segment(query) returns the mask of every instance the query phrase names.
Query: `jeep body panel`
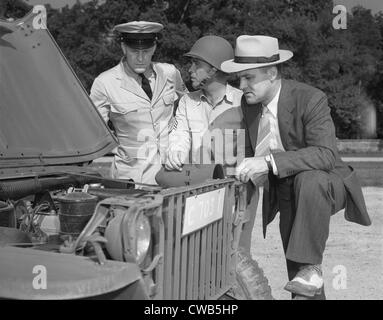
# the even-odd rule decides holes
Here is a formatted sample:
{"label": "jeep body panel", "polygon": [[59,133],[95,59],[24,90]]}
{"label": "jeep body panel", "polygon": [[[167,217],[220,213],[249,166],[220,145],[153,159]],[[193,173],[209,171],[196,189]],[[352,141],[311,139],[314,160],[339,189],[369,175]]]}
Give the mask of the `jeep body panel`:
{"label": "jeep body panel", "polygon": [[104,155],[109,152],[117,145],[117,141],[94,106],[87,93],[47,29],[35,29],[34,24],[35,14],[31,13],[23,18],[11,22],[0,19],[0,73],[1,77],[0,86],[0,169],[17,168],[18,172],[29,171],[30,167],[70,164],[76,164],[90,161]]}
{"label": "jeep body panel", "polygon": [[[141,280],[141,272],[136,264],[109,260],[103,265],[99,264],[97,260],[86,257],[31,249],[6,246],[0,248],[0,297],[11,299],[61,299],[75,299],[101,297],[107,294],[126,291],[128,286]],[[146,298],[143,290],[142,292],[140,299]],[[137,283],[134,290],[137,291]]]}

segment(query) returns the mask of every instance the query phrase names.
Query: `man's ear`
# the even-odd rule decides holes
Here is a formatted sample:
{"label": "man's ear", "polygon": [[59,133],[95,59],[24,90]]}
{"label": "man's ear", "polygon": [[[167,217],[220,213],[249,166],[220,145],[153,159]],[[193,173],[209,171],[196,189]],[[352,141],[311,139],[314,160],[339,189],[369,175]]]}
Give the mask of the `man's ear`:
{"label": "man's ear", "polygon": [[208,74],[210,77],[214,76],[217,72],[218,71],[215,67],[211,67],[208,73]]}
{"label": "man's ear", "polygon": [[270,67],[269,67],[267,71],[269,78],[269,79],[271,82],[275,81],[278,77],[278,71],[276,66],[275,65]]}
{"label": "man's ear", "polygon": [[126,46],[122,41],[121,43],[120,46],[121,44],[121,48],[122,50],[124,55],[126,55]]}

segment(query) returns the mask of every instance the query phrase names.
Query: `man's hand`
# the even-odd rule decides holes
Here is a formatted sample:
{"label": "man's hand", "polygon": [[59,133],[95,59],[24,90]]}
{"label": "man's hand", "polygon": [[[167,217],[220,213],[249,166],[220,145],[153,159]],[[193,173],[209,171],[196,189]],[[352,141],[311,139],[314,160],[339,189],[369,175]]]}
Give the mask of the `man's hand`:
{"label": "man's hand", "polygon": [[236,178],[242,182],[246,183],[250,179],[254,178],[255,179],[264,174],[268,175],[268,167],[264,157],[253,157],[249,158],[245,158],[241,163],[236,169]]}
{"label": "man's hand", "polygon": [[168,170],[175,170],[182,171],[182,167],[185,160],[185,157],[183,152],[181,151],[169,151],[168,154],[167,160],[165,164],[165,168]]}

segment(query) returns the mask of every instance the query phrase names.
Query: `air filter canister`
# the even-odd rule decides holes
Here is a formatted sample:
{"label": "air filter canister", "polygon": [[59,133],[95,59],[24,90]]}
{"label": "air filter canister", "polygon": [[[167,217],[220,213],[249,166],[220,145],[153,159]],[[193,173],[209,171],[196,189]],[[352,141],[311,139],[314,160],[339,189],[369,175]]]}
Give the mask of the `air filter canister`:
{"label": "air filter canister", "polygon": [[64,235],[70,235],[73,237],[77,237],[81,232],[84,228],[92,216],[94,212],[97,203],[98,197],[87,193],[79,192],[73,192],[75,193],[70,193],[62,197],[58,198],[59,206],[60,233]]}

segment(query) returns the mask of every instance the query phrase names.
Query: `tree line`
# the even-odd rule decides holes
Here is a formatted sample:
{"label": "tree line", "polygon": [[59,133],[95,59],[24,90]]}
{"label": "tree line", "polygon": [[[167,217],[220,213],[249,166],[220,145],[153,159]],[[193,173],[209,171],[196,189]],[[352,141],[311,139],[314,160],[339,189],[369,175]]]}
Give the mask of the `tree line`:
{"label": "tree line", "polygon": [[[205,35],[212,34],[224,37],[234,45],[236,37],[242,34],[262,34],[277,37],[280,42],[280,47],[294,51],[294,58],[284,65],[282,70],[284,77],[291,78],[308,83],[321,89],[327,94],[338,138],[383,138],[383,12],[373,15],[371,11],[361,6],[354,7],[351,12],[347,12],[346,29],[337,29],[333,28],[334,5],[332,0],[179,0],[175,1],[151,0],[108,0],[101,2],[95,0],[82,4],[78,1],[71,9],[67,6],[59,10],[47,6],[47,22],[48,28],[62,50],[85,87],[89,91],[95,76],[118,63],[121,57],[121,50],[115,40],[112,29],[115,24],[136,20],[143,20],[160,22],[165,26],[154,59],[159,61],[173,63],[180,69],[186,83],[190,87],[188,71],[189,61],[183,56],[197,39]],[[3,0],[0,4],[0,18],[20,18],[31,9],[27,2],[20,0]]]}

